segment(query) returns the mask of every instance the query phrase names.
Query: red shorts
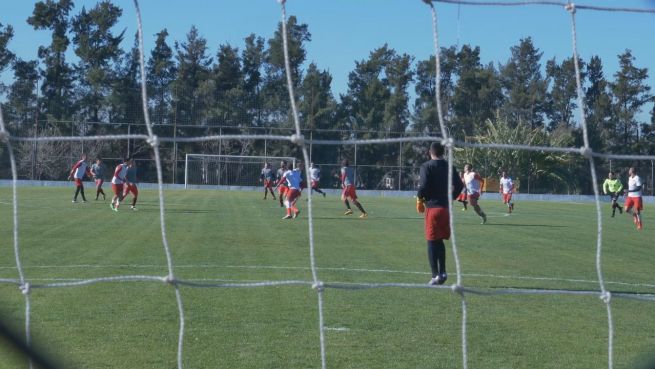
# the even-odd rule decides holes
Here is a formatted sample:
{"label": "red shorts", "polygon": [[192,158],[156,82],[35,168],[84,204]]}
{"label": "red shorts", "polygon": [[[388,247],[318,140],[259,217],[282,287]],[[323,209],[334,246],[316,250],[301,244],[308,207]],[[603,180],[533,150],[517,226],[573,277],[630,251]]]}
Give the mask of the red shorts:
{"label": "red shorts", "polygon": [[116,184],[112,183],[112,190],[114,194],[118,196],[122,196],[123,188],[123,184]]}
{"label": "red shorts", "polygon": [[351,185],[349,185],[345,187],[342,192],[342,197],[345,198],[351,198],[352,200],[356,200],[357,198],[355,186]]}
{"label": "red shorts", "polygon": [[273,182],[270,180],[264,180],[264,187],[267,188],[272,188],[273,186]]}
{"label": "red shorts", "polygon": [[466,193],[460,193],[460,194],[457,198],[458,201],[465,201],[467,200],[467,196]]}
{"label": "red shorts", "polygon": [[467,194],[467,198],[469,202],[472,206],[474,206],[478,204],[478,200],[480,196],[480,193],[474,193],[470,194]]}
{"label": "red shorts", "polygon": [[319,187],[319,181],[315,180],[311,180],[311,188],[316,189],[320,188]]}
{"label": "red shorts", "polygon": [[103,185],[104,181],[104,179],[95,179],[95,183],[97,187],[101,187]]}
{"label": "red shorts", "polygon": [[79,187],[79,186],[83,186],[83,182],[82,179],[78,178],[74,178],[75,185]]}
{"label": "red shorts", "polygon": [[625,201],[624,206],[626,210],[634,207],[637,210],[643,210],[643,208],[642,197],[626,197]]}
{"label": "red shorts", "polygon": [[287,186],[279,186],[278,188],[278,192],[280,196],[282,196],[286,195],[289,189]]}
{"label": "red shorts", "polygon": [[296,189],[290,188],[288,188],[286,192],[287,200],[291,205],[300,195],[300,191]]}
{"label": "red shorts", "polygon": [[512,197],[512,193],[504,193],[502,194],[503,202],[504,204],[508,204],[510,202]]}
{"label": "red shorts", "polygon": [[450,234],[449,213],[448,208],[426,208],[425,213],[425,238],[429,241],[448,239],[450,238]]}
{"label": "red shorts", "polygon": [[124,191],[124,195],[125,197],[128,193],[132,193],[134,197],[137,197],[138,195],[138,189],[136,184],[129,184],[125,186]]}

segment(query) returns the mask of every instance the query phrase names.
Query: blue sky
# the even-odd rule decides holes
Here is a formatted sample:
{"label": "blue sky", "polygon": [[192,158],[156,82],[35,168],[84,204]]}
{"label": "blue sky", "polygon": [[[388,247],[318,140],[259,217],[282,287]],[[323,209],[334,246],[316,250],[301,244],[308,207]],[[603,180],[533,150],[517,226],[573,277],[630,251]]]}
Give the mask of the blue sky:
{"label": "blue sky", "polygon": [[[287,0],[287,13],[308,24],[313,40],[307,45],[308,61],[315,61],[320,68],[329,70],[333,76],[333,90],[336,95],[347,91],[347,75],[354,67],[354,61],[366,58],[370,51],[386,43],[399,52],[413,55],[419,60],[428,58],[432,52],[431,18],[428,8],[421,0]],[[441,46],[468,44],[481,47],[482,62],[505,63],[510,55],[510,47],[517,44],[521,38],[532,37],[536,46],[544,53],[543,63],[554,56],[559,61],[570,56],[572,51],[570,17],[564,9],[543,6],[509,7],[504,8],[437,4]],[[146,48],[152,47],[155,33],[164,28],[168,28],[172,40],[183,40],[191,25],[196,25],[202,36],[207,39],[211,55],[215,54],[219,44],[226,43],[242,48],[244,38],[251,33],[270,38],[281,18],[279,4],[274,0],[187,0],[181,1],[141,0]],[[604,63],[606,75],[610,78],[617,68],[617,55],[627,49],[632,49],[638,67],[647,67],[650,73],[649,84],[655,88],[655,14],[638,14],[579,11],[577,16],[579,53],[586,61],[593,55],[599,55]],[[35,31],[24,21],[32,12],[34,1],[5,1],[0,6],[0,23],[14,25],[15,36],[9,47],[22,59],[36,59],[37,46],[49,43],[49,31]],[[116,30],[127,29],[124,48],[131,46],[136,28],[135,14],[131,0],[113,0],[125,11]],[[655,0],[586,0],[578,4],[648,8],[655,8]],[[92,7],[97,1],[76,0],[76,14],[82,6]],[[10,81],[6,71],[1,79],[6,83]]]}

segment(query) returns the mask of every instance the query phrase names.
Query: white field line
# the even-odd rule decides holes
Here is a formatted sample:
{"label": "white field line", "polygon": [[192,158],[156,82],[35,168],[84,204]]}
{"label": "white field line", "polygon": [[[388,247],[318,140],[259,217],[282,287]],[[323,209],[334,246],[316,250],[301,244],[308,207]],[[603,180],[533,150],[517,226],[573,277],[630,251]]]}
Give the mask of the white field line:
{"label": "white field line", "polygon": [[[27,266],[24,269],[118,269],[122,268],[145,269],[165,269],[166,265],[154,265],[128,264],[106,265],[82,264],[78,265],[49,265]],[[593,280],[573,278],[564,278],[533,276],[499,275],[476,273],[466,273],[462,276],[496,279],[517,280],[544,281],[597,284],[598,280]],[[229,265],[200,264],[196,265],[176,265],[175,269],[258,269],[281,270],[301,270],[306,271],[311,269],[308,267],[284,266],[256,265]],[[423,275],[430,274],[425,271],[416,271],[381,269],[351,268],[341,267],[320,267],[316,269],[327,271],[336,271],[366,273],[397,274],[410,274]],[[606,283],[622,286],[655,288],[655,284],[640,283],[616,281],[611,281]],[[225,279],[187,279],[190,281],[233,281]],[[0,266],[0,270],[15,270],[16,266]],[[68,279],[62,278],[62,280],[71,280],[75,281],[79,279]],[[244,282],[240,280],[233,280],[236,282]],[[59,280],[55,278],[51,280]]]}

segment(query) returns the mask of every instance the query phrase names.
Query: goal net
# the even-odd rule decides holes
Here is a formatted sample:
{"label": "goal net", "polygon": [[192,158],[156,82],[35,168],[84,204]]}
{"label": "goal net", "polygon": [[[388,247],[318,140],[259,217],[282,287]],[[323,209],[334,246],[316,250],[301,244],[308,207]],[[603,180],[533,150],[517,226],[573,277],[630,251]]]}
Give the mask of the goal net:
{"label": "goal net", "polygon": [[294,157],[283,157],[275,156],[271,157],[255,156],[221,155],[199,154],[187,154],[185,157],[184,172],[184,183],[186,188],[190,185],[235,186],[256,186],[259,181],[262,169],[267,162],[275,173],[280,167],[282,161],[295,166],[296,162]]}

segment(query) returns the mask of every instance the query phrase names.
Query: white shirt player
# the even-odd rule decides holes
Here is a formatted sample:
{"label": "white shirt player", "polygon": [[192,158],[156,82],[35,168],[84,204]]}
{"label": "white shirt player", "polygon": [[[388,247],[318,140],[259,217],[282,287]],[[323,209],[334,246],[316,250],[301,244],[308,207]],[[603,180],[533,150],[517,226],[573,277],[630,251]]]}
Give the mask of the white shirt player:
{"label": "white shirt player", "polygon": [[512,193],[513,186],[513,182],[511,178],[507,176],[505,177],[501,177],[500,180],[500,184],[502,188],[502,193],[504,194],[508,194]]}
{"label": "white shirt player", "polygon": [[291,170],[287,170],[284,174],[283,177],[286,181],[288,187],[293,189],[300,190],[301,188],[301,176],[300,171]]}
{"label": "white shirt player", "polygon": [[80,160],[74,165],[73,170],[74,171],[73,178],[78,179],[83,179],[84,176],[87,171],[88,165],[84,159]]}
{"label": "white shirt player", "polygon": [[127,174],[128,168],[128,167],[127,163],[123,163],[118,165],[115,170],[114,175],[111,182],[113,184],[122,184],[126,181],[125,178]]}
{"label": "white shirt player", "polygon": [[320,179],[320,169],[315,167],[311,167],[313,168],[310,168],[310,179],[314,181],[319,181]]}
{"label": "white shirt player", "polygon": [[466,189],[468,194],[479,194],[481,191],[481,178],[475,171],[471,171],[464,174],[464,178]]}
{"label": "white shirt player", "polygon": [[639,176],[637,175],[633,175],[635,176],[629,177],[628,184],[628,197],[641,197],[642,195],[641,190],[637,191],[633,191],[642,186],[642,182]]}

